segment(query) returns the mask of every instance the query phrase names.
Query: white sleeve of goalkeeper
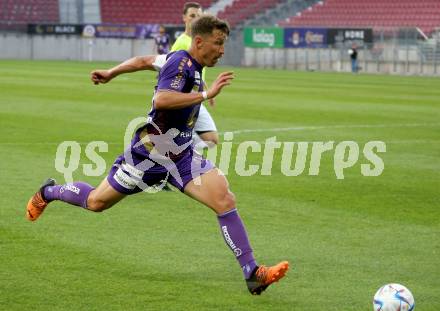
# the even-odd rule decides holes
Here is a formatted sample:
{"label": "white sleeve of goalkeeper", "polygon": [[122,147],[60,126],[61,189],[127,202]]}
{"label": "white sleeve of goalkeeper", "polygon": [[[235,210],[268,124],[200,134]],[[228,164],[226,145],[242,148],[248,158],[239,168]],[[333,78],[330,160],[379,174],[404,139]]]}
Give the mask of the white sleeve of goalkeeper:
{"label": "white sleeve of goalkeeper", "polygon": [[160,70],[165,64],[167,60],[167,54],[162,54],[164,55],[157,55],[155,59],[155,60],[152,65],[153,65],[156,71],[160,71]]}

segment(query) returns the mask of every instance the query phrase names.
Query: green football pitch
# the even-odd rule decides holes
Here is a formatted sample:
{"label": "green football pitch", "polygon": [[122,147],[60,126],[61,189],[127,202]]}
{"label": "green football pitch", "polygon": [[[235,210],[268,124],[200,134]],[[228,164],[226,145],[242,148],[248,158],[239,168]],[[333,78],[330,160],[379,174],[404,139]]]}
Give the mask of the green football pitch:
{"label": "green football pitch", "polygon": [[[239,266],[223,241],[214,212],[177,192],[143,193],[131,196],[104,213],[93,213],[58,202],[52,203],[38,221],[31,223],[25,219],[25,205],[42,181],[51,176],[64,183],[64,176],[54,168],[57,149],[63,141],[77,141],[81,147],[80,162],[72,177],[96,186],[106,175],[114,160],[123,150],[123,137],[127,124],[135,118],[145,116],[149,108],[156,74],[148,72],[120,76],[107,85],[94,86],[89,80],[89,72],[96,68],[106,68],[114,64],[103,63],[0,61],[0,290],[0,310],[343,310],[364,311],[372,310],[372,298],[378,287],[388,283],[402,283],[414,293],[417,311],[440,311],[440,80],[436,78],[364,75],[248,69],[234,69],[236,78],[218,97],[216,107],[210,110],[221,133],[234,132],[228,178],[258,262],[269,265],[288,259],[292,265],[285,279],[269,288],[262,296],[251,296],[247,291]],[[281,169],[283,148],[275,149],[270,174],[262,173],[263,151],[267,139],[272,137],[281,143],[307,142],[308,150],[304,171],[297,176],[286,176]],[[85,155],[86,146],[92,141],[104,141],[109,151],[99,153],[105,160],[106,172],[100,176],[85,176],[82,165],[94,163]],[[359,154],[353,163],[343,170],[344,178],[338,179],[335,172],[336,148],[346,140],[359,147]],[[261,146],[261,152],[248,152],[245,165],[259,165],[258,171],[251,176],[240,176],[236,169],[236,152],[244,141],[254,141]],[[374,152],[384,166],[378,176],[363,176],[362,165],[374,165],[363,152],[364,146],[373,141],[383,142],[387,152]],[[313,143],[331,143],[331,149],[321,154],[319,172],[311,168]],[[209,80],[226,68],[215,68],[208,71]],[[295,163],[295,151],[292,158],[292,169]],[[349,158],[348,148],[344,160]]]}

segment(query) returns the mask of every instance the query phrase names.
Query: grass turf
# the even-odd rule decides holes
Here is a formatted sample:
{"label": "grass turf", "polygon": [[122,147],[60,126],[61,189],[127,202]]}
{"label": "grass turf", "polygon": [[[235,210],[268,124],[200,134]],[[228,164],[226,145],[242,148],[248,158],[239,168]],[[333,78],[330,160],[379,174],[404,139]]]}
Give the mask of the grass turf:
{"label": "grass turf", "polygon": [[[108,68],[108,63],[0,61],[0,179],[0,307],[4,310],[361,310],[372,310],[372,296],[381,285],[392,282],[405,284],[414,294],[418,311],[440,310],[440,234],[439,190],[440,186],[440,80],[433,78],[317,73],[235,68],[236,80],[217,98],[217,106],[211,111],[220,131],[236,131],[228,177],[258,261],[269,265],[286,258],[293,266],[286,278],[259,297],[248,295],[239,267],[221,237],[215,216],[205,207],[178,193],[140,194],[128,198],[103,214],[94,214],[56,201],[35,224],[24,219],[25,203],[47,176],[63,180],[54,165],[56,149],[62,141],[79,141],[82,149],[79,169],[73,175],[96,186],[104,176],[90,177],[82,175],[82,164],[90,163],[83,151],[89,142],[98,140],[108,142],[108,153],[101,153],[109,169],[115,157],[122,152],[124,131],[129,121],[147,113],[156,74],[143,72],[122,76],[104,86],[94,86],[89,82],[88,73],[95,68]],[[310,146],[305,171],[297,177],[284,176],[280,171],[281,151],[276,149],[271,175],[238,176],[234,169],[236,152],[240,142],[252,140],[262,143],[272,135],[282,142],[328,142],[355,141],[360,147],[359,162],[344,171],[345,179],[336,179],[333,162],[334,149],[323,154],[318,176],[309,176]],[[361,164],[369,163],[361,151],[365,143],[374,140],[385,141],[388,150],[380,155],[386,167],[379,177],[362,177]],[[261,165],[263,153],[248,153],[247,164]],[[211,79],[224,68],[210,69],[208,75]],[[242,131],[265,128],[267,131]]]}

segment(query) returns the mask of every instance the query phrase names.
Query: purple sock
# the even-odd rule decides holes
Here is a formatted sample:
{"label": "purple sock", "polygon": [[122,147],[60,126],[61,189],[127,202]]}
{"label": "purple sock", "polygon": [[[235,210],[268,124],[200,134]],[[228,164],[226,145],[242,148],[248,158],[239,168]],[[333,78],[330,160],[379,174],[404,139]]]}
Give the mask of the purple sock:
{"label": "purple sock", "polygon": [[218,215],[218,219],[220,226],[221,231],[226,243],[234,253],[241,267],[244,274],[245,279],[248,279],[251,275],[253,271],[257,266],[257,264],[254,258],[252,249],[249,242],[246,231],[239,215],[236,208],[221,215]]}
{"label": "purple sock", "polygon": [[60,200],[67,203],[78,206],[82,206],[83,208],[87,208],[87,199],[90,193],[94,188],[87,183],[79,182],[75,182],[70,184],[50,186],[44,188],[44,192],[43,196],[46,201],[50,202],[54,200]]}

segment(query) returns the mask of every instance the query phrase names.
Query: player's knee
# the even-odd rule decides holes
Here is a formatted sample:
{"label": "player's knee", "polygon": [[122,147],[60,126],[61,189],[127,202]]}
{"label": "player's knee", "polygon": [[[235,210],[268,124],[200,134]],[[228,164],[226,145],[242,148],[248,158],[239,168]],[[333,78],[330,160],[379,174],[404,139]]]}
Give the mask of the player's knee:
{"label": "player's knee", "polygon": [[236,203],[235,196],[232,192],[228,191],[226,207],[228,210],[228,211],[233,209],[236,208]]}
{"label": "player's knee", "polygon": [[219,196],[219,197],[216,201],[216,206],[215,211],[216,209],[217,214],[222,214],[227,212],[235,208],[236,204],[235,197],[233,193],[229,191],[226,191],[223,195]]}

